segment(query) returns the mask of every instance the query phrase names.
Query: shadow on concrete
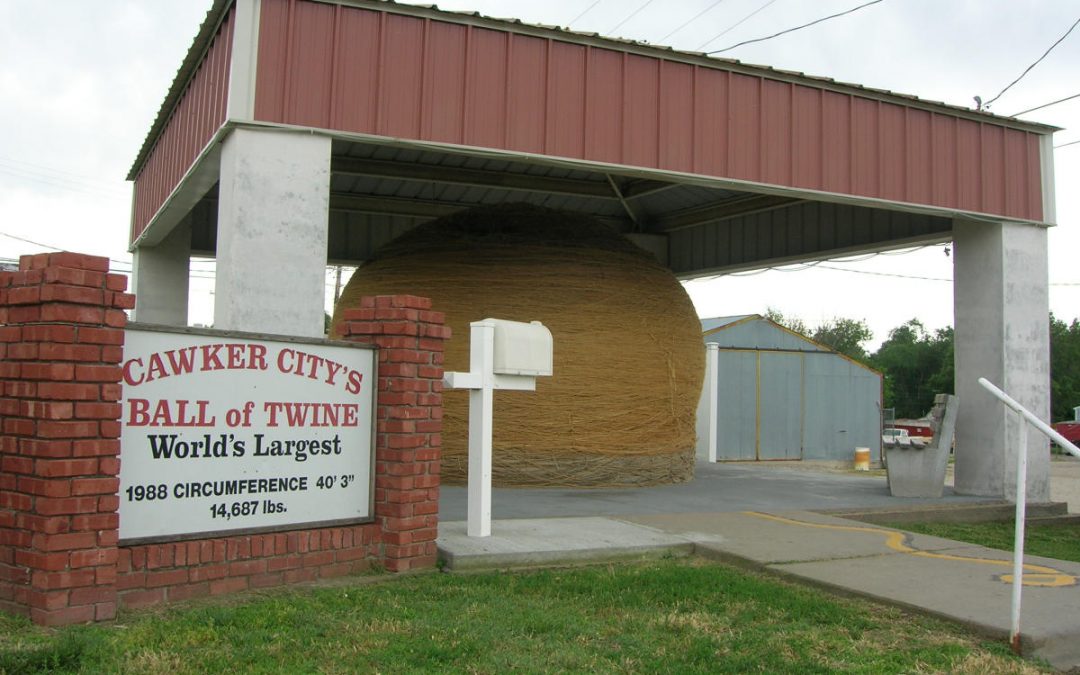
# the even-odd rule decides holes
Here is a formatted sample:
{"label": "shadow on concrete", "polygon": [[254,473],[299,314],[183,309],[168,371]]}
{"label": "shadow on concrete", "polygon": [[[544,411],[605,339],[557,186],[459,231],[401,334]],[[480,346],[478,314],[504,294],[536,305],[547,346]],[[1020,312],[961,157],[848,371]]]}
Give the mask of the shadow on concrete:
{"label": "shadow on concrete", "polygon": [[[996,499],[958,495],[948,486],[941,498],[900,498],[891,496],[883,473],[867,474],[853,472],[820,470],[811,465],[760,463],[709,463],[698,461],[694,480],[687,483],[657,487],[608,489],[518,488],[496,488],[493,492],[492,519],[509,519],[670,514],[674,513],[731,512],[754,510],[789,511],[896,508],[909,506],[981,504],[1001,501]],[[445,486],[441,489],[439,518],[442,522],[466,520],[467,499],[466,488]]]}

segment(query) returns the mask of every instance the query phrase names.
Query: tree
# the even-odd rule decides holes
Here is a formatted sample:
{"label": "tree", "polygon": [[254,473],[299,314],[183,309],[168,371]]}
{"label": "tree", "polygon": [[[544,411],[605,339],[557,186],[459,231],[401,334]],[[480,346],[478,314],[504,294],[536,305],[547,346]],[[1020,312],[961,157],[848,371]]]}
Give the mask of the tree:
{"label": "tree", "polygon": [[865,320],[856,320],[844,318],[834,318],[818,326],[812,336],[814,340],[858,361],[866,363],[870,357],[862,345],[874,337]]}
{"label": "tree", "polygon": [[763,317],[769,320],[788,329],[805,336],[809,337],[809,330],[803,321],[796,317],[787,317],[779,310],[772,307],[768,307]]}
{"label": "tree", "polygon": [[870,359],[872,365],[883,372],[885,379],[885,406],[895,408],[898,417],[918,418],[925,414],[933,405],[934,396],[938,393],[952,393],[953,389],[953,332],[951,328],[940,329],[931,336],[919,320],[912,319],[891,331],[888,338]]}
{"label": "tree", "polygon": [[1050,314],[1050,364],[1051,386],[1051,418],[1058,421],[1074,419],[1073,408],[1080,405],[1080,323],[1076,318],[1069,325]]}
{"label": "tree", "polygon": [[862,344],[873,339],[873,334],[865,321],[836,317],[823,323],[811,331],[802,320],[796,317],[787,317],[779,310],[769,306],[763,317],[826,346],[833,350],[864,363],[868,362],[869,356]]}

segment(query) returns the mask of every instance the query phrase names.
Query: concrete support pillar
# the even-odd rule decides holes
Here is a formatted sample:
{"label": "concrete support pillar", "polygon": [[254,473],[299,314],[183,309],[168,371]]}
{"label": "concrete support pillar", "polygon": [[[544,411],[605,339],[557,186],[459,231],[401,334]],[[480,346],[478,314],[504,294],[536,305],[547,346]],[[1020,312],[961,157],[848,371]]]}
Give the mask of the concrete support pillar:
{"label": "concrete support pillar", "polygon": [[325,270],[327,258],[330,161],[331,140],[324,136],[274,130],[235,129],[223,143],[219,191],[214,328],[318,337],[324,336],[324,308]]}
{"label": "concrete support pillar", "polygon": [[132,286],[137,298],[133,319],[142,322],[186,327],[188,318],[189,268],[191,249],[191,236],[190,221],[185,219],[157,246],[140,246],[134,250],[133,262]]}
{"label": "concrete support pillar", "polygon": [[[1016,453],[1019,421],[977,383],[979,376],[988,378],[1039,417],[1046,419],[1049,413],[1049,352],[1047,230],[1041,227],[1008,223],[992,223],[957,220],[954,224],[955,383],[959,406],[956,434],[955,486],[959,493],[1002,497],[1015,501]],[[1029,429],[1028,448],[1027,493],[1029,502],[1049,502],[1049,440],[1033,429]]]}

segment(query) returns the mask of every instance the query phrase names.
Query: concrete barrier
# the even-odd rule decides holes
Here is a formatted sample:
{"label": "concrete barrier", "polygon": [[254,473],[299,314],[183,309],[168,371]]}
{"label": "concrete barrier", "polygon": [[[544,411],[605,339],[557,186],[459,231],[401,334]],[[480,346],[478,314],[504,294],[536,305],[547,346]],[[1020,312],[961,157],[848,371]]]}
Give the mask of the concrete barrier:
{"label": "concrete barrier", "polygon": [[893,445],[884,445],[888,483],[891,494],[896,497],[938,498],[942,496],[948,459],[954,438],[958,404],[955,395],[939,394],[935,399],[935,404],[931,414],[935,431],[932,441],[924,447]]}

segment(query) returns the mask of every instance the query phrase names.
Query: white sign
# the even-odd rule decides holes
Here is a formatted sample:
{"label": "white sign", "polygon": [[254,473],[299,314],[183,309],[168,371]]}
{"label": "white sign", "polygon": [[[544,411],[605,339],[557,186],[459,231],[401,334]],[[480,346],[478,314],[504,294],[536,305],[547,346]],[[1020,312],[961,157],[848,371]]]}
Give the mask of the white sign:
{"label": "white sign", "polygon": [[120,540],[178,537],[218,532],[367,519],[372,516],[373,396],[376,381],[374,349],[322,342],[299,342],[222,332],[168,332],[134,326],[126,329],[124,350],[120,485]]}

